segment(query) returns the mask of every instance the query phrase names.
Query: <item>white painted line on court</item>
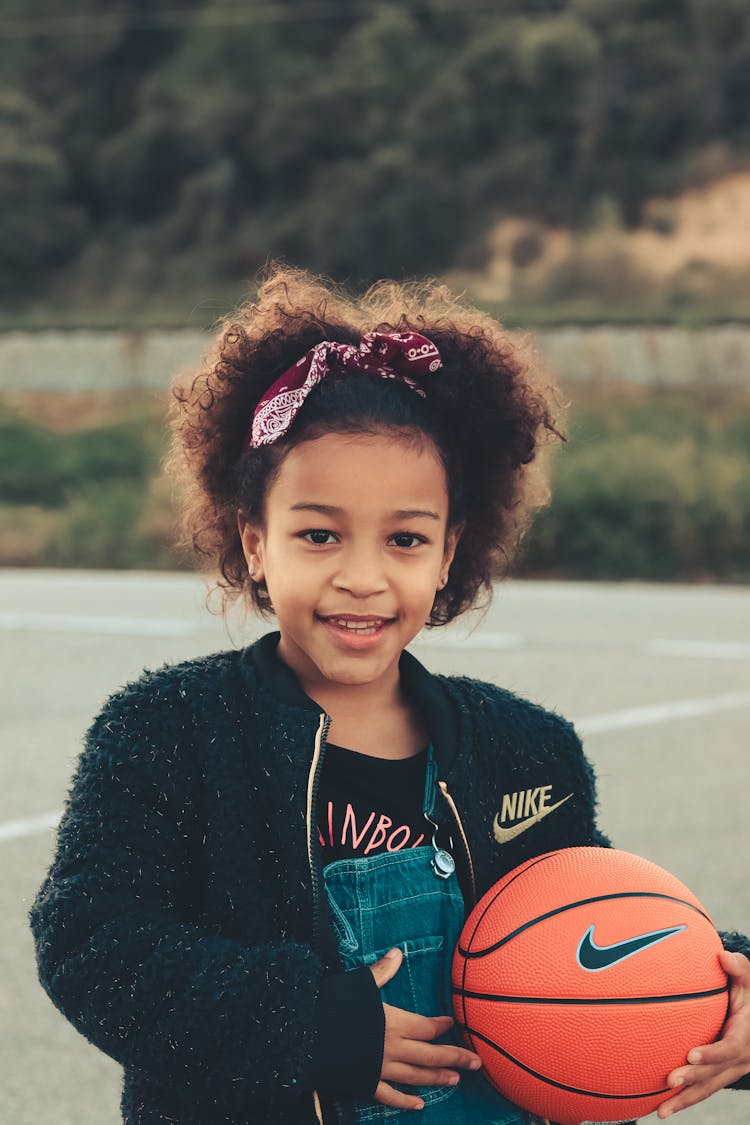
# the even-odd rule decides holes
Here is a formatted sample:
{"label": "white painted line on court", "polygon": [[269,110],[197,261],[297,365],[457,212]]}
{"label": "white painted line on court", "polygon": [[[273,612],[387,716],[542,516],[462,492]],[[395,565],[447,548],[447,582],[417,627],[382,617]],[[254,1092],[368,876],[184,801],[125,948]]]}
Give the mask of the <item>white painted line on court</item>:
{"label": "white painted line on court", "polygon": [[655,640],[647,643],[647,650],[658,655],[678,656],[692,658],[715,659],[750,659],[750,644],[741,642],[688,641]]}
{"label": "white painted line on court", "polygon": [[[494,586],[493,605],[505,600],[525,599],[537,601],[550,599],[557,600],[563,599],[572,600],[579,598],[600,598],[614,592],[612,587],[603,582],[587,581],[539,581],[511,580]],[[628,587],[617,585],[614,589],[616,593],[628,592]]]}
{"label": "white painted line on court", "polygon": [[623,709],[574,720],[574,725],[580,733],[591,734],[681,719],[704,716],[721,711],[740,709],[750,706],[750,692],[737,692],[711,697]]}
{"label": "white painted line on court", "polygon": [[61,815],[61,811],[56,811],[29,818],[10,821],[0,824],[0,842],[36,834],[46,830],[55,828],[59,822]]}
{"label": "white painted line on court", "polygon": [[0,629],[24,631],[32,630],[39,631],[98,634],[109,635],[186,636],[197,632],[197,625],[177,619],[144,618],[117,616],[68,615],[0,612]]}
{"label": "white painted line on court", "polygon": [[504,650],[517,648],[523,645],[524,639],[521,635],[509,633],[485,632],[461,636],[436,630],[423,632],[417,635],[411,643],[415,645],[421,645],[440,648],[451,648],[456,647],[474,649],[499,649]]}
{"label": "white painted line on court", "polygon": [[[750,692],[744,693],[732,693],[698,700],[678,701],[670,703],[625,709],[572,720],[579,734],[586,735],[680,719],[702,716],[721,711],[750,707]],[[0,842],[32,835],[56,827],[62,814],[58,811],[34,817],[0,823]]]}

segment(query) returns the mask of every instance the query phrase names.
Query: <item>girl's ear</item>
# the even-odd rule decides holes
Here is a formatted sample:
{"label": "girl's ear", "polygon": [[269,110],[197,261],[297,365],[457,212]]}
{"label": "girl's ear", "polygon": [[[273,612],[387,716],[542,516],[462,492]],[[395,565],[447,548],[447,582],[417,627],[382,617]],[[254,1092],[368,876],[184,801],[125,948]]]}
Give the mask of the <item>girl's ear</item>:
{"label": "girl's ear", "polygon": [[448,529],[446,533],[444,552],[441,567],[441,572],[438,590],[444,589],[448,582],[448,573],[454,557],[457,546],[465,525],[461,524]]}
{"label": "girl's ear", "polygon": [[238,529],[244,554],[251,577],[257,581],[261,581],[263,577],[262,542],[262,530],[246,521],[239,511],[237,517]]}
{"label": "girl's ear", "polygon": [[443,573],[447,573],[453,560],[457,546],[463,532],[465,525],[462,523],[449,528],[446,533],[445,545],[443,559]]}

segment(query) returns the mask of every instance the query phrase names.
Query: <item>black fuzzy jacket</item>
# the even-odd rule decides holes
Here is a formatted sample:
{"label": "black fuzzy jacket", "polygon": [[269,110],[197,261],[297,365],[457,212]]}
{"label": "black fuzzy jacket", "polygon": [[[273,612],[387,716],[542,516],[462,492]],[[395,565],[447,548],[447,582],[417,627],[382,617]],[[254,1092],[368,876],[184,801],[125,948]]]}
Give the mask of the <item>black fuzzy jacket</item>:
{"label": "black fuzzy jacket", "polygon": [[[380,995],[369,968],[343,973],[322,882],[315,809],[328,720],[275,655],[278,633],[270,633],[254,645],[148,671],[109,698],[87,733],[59,829],[56,857],[30,912],[41,982],[55,1004],[83,1036],[124,1066],[122,1118],[129,1125],[342,1125],[334,1093],[368,1097],[377,1084],[382,1062],[384,1019]],[[573,726],[561,717],[494,685],[466,678],[434,676],[406,652],[400,664],[404,689],[422,708],[435,750],[442,796],[438,816],[453,834],[466,911],[505,873],[532,856],[560,847],[609,843],[596,829],[594,779]],[[547,786],[545,804],[573,796],[530,829],[498,844],[493,829],[503,795],[533,792]],[[736,935],[723,935],[726,947],[748,952],[750,943]]]}

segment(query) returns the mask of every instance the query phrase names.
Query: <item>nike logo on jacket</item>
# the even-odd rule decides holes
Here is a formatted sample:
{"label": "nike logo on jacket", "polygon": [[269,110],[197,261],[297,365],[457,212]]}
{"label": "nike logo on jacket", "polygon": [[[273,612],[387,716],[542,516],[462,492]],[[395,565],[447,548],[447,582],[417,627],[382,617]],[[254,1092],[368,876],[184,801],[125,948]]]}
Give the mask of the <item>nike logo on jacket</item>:
{"label": "nike logo on jacket", "polygon": [[[527,791],[532,797],[538,793],[542,793],[542,802],[535,812],[510,827],[505,828],[501,825],[499,817],[496,813],[493,824],[493,832],[496,841],[501,844],[509,842],[539,822],[570,799],[574,795],[571,793],[557,802],[553,805],[545,805],[544,796],[552,786],[545,786],[534,790]],[[512,794],[523,799],[524,793]],[[505,799],[502,807],[505,809]],[[527,796],[527,805],[530,800]]]}

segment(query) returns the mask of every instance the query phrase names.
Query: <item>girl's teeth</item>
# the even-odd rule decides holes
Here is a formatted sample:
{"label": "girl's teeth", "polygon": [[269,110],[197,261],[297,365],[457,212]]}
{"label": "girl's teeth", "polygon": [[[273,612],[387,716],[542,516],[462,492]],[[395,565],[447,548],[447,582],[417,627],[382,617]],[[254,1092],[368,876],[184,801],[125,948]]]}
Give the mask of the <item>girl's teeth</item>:
{"label": "girl's teeth", "polygon": [[351,631],[356,631],[364,633],[368,633],[375,632],[379,625],[379,622],[359,623],[353,623],[338,619],[334,619],[334,622],[337,626],[345,628]]}

